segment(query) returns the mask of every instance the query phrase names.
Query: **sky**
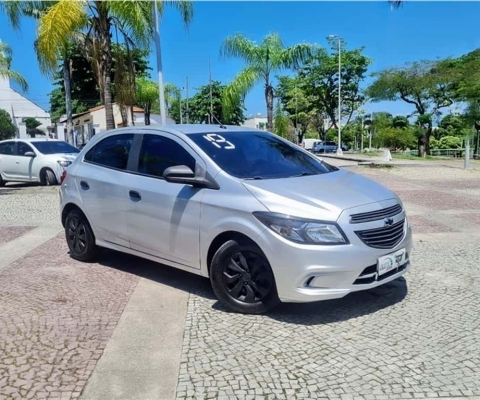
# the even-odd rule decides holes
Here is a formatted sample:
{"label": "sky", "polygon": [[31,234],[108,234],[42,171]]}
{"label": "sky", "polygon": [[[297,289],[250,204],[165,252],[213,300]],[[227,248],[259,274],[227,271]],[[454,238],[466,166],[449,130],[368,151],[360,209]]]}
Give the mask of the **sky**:
{"label": "sky", "polygon": [[[315,43],[327,47],[326,37],[332,34],[339,35],[346,41],[348,49],[364,47],[364,54],[373,59],[369,74],[387,67],[403,65],[407,62],[461,55],[480,47],[480,30],[476,29],[480,12],[480,2],[461,2],[407,1],[400,9],[392,10],[386,1],[349,2],[345,1],[321,2],[282,2],[266,1],[220,2],[194,1],[194,20],[186,30],[179,15],[174,8],[167,8],[161,22],[161,37],[164,80],[183,88],[188,75],[190,96],[195,93],[195,88],[208,83],[210,58],[212,78],[228,84],[245,65],[241,60],[220,58],[220,46],[226,37],[240,32],[252,40],[260,41],[269,32],[278,32],[287,46],[299,43]],[[48,93],[52,90],[52,83],[40,73],[33,46],[35,38],[35,21],[28,19],[23,19],[20,32],[13,31],[4,15],[0,15],[0,39],[10,45],[13,50],[12,69],[22,74],[30,84],[27,97],[44,108],[49,109]],[[266,109],[262,84],[260,82],[246,97],[247,114],[265,114]],[[402,102],[380,102],[366,105],[367,111],[387,111],[395,115],[406,115],[413,111],[412,106]],[[156,55],[152,52],[150,62],[154,79],[156,74]],[[368,85],[369,77],[363,84]]]}

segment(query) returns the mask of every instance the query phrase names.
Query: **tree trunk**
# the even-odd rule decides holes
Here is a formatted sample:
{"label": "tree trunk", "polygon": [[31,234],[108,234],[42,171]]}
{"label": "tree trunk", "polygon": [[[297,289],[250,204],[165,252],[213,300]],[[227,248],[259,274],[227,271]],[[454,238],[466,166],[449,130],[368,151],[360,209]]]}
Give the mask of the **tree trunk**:
{"label": "tree trunk", "polygon": [[271,132],[273,131],[273,115],[274,99],[273,88],[270,84],[268,80],[267,81],[265,87],[265,96],[267,108],[267,130]]}
{"label": "tree trunk", "polygon": [[96,8],[98,13],[98,17],[95,26],[98,39],[100,43],[101,55],[101,74],[104,87],[104,101],[106,117],[106,130],[115,129],[115,124],[113,112],[113,108],[111,86],[112,54],[111,35],[110,36],[111,22],[108,12],[109,5],[105,2],[101,1],[95,1]]}
{"label": "tree trunk", "polygon": [[72,107],[71,90],[71,86],[70,61],[67,57],[63,61],[63,72],[65,95],[66,104],[67,126],[67,142],[69,142],[71,136],[74,141],[73,134],[73,122]]}
{"label": "tree trunk", "polygon": [[146,104],[144,107],[144,124],[147,125],[145,126],[150,125],[150,113],[151,113],[150,109],[150,105]]}

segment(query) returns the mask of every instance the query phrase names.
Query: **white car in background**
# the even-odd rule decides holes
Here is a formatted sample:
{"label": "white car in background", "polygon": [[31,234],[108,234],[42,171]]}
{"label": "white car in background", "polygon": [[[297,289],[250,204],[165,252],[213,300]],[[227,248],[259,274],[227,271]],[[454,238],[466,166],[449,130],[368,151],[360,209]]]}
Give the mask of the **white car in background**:
{"label": "white car in background", "polygon": [[43,185],[55,185],[60,183],[62,173],[66,167],[72,163],[80,151],[76,148],[62,140],[50,139],[15,139],[0,141],[0,187],[5,185],[6,182],[39,182]]}

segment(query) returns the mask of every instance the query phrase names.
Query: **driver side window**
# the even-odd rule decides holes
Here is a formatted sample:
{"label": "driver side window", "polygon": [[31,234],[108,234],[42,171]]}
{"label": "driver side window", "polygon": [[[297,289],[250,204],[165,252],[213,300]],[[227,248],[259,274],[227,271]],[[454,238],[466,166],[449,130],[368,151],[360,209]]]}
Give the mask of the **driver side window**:
{"label": "driver side window", "polygon": [[18,142],[17,153],[17,155],[21,156],[25,156],[25,153],[30,152],[34,152],[32,148],[27,144],[22,142]]}

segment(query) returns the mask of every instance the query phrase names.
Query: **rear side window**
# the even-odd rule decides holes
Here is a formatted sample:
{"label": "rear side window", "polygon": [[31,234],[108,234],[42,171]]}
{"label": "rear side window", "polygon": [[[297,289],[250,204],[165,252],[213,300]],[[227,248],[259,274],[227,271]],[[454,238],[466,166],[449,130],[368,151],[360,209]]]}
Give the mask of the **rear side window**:
{"label": "rear side window", "polygon": [[195,171],[196,160],[187,150],[175,141],[169,138],[157,135],[151,135],[147,134],[144,135],[139,158],[138,172],[142,174],[154,176],[158,177],[162,177],[165,170],[166,169],[173,166],[186,165],[193,171]]}
{"label": "rear side window", "polygon": [[133,134],[122,134],[105,138],[96,145],[85,155],[84,160],[96,164],[106,167],[122,170],[126,170],[127,168],[128,160],[134,136]]}
{"label": "rear side window", "polygon": [[0,154],[7,155],[15,155],[15,142],[6,142],[0,144]]}

